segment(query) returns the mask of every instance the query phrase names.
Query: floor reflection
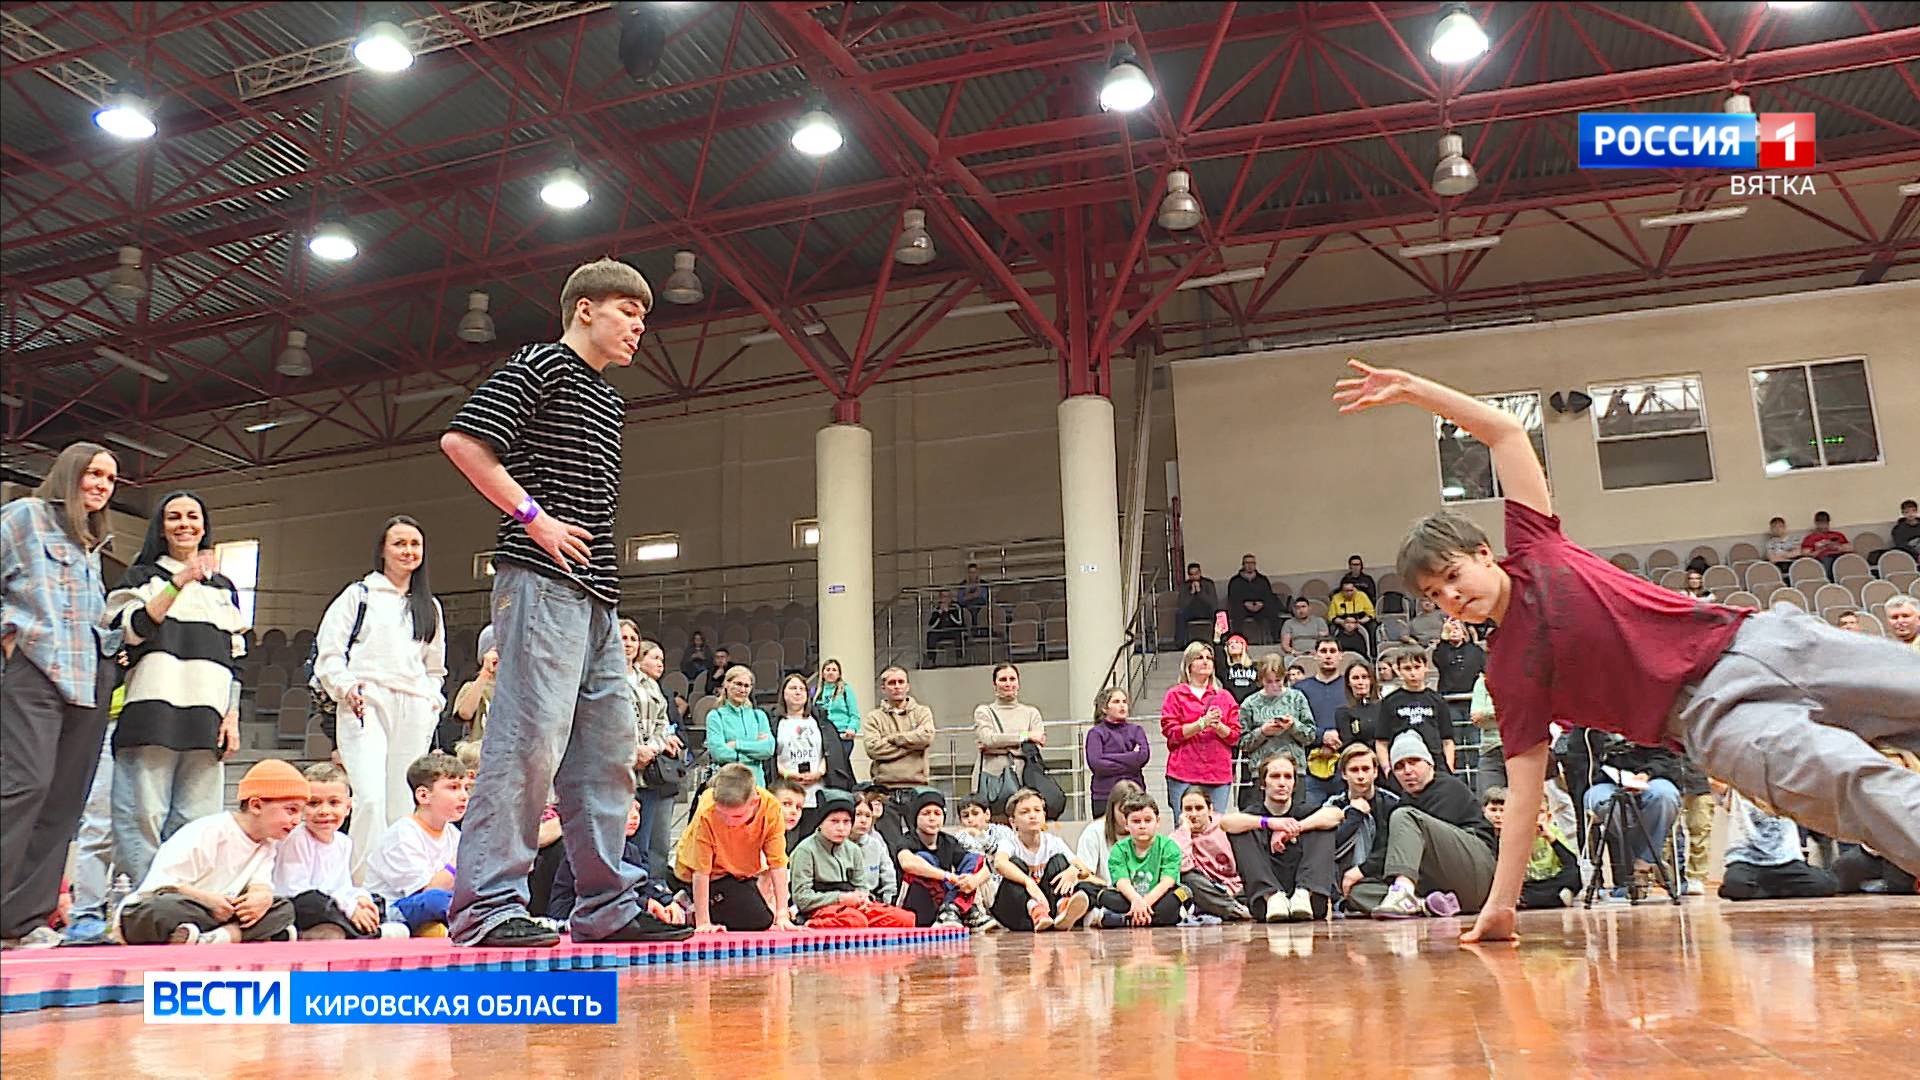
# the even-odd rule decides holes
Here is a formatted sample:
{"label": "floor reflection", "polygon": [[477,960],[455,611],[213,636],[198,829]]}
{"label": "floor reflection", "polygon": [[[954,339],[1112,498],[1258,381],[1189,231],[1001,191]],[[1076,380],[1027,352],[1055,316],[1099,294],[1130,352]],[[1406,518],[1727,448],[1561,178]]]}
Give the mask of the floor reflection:
{"label": "floor reflection", "polygon": [[838,954],[639,969],[624,976],[621,1023],[614,1027],[145,1028],[138,1009],[124,1006],[7,1018],[0,1026],[6,1080],[34,1078],[384,1077],[710,1076],[837,1080],[881,1074],[915,1079],[1026,1075],[1222,1079],[1301,1074],[1627,1076],[1655,1066],[1667,1074],[1704,1070],[1799,1075],[1881,1074],[1920,1027],[1920,900],[1867,899],[1737,906],[1706,902],[1525,916],[1525,947],[1459,948],[1454,921],[993,936],[905,953]]}

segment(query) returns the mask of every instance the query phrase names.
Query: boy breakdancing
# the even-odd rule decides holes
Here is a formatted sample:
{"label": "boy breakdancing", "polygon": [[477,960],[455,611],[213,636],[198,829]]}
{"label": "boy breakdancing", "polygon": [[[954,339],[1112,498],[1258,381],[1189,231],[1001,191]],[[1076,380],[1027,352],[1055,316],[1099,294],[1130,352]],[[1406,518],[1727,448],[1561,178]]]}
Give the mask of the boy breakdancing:
{"label": "boy breakdancing", "polygon": [[[1497,623],[1485,676],[1496,700],[1509,777],[1508,817],[1532,821],[1542,796],[1550,721],[1613,732],[1644,745],[1677,744],[1706,771],[1818,832],[1871,845],[1908,870],[1920,869],[1920,774],[1905,769],[1869,744],[1920,748],[1920,658],[1884,640],[1847,634],[1787,605],[1760,614],[1683,596],[1623,571],[1566,539],[1552,510],[1547,480],[1522,423],[1498,408],[1419,376],[1349,360],[1358,376],[1338,381],[1333,397],[1343,414],[1404,401],[1450,419],[1487,446],[1505,493],[1506,557],[1497,560],[1484,533],[1467,518],[1443,510],[1416,523],[1399,551],[1398,570],[1454,619]],[[1533,838],[1523,828],[1503,832],[1491,896],[1462,942],[1510,939]]]}

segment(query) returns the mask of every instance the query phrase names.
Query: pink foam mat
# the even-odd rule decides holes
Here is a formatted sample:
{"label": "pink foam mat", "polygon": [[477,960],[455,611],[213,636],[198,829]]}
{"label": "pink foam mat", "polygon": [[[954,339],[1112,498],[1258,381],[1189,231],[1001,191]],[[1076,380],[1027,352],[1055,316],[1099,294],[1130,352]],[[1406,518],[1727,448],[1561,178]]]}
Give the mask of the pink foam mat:
{"label": "pink foam mat", "polygon": [[965,939],[967,931],[956,926],[922,929],[808,930],[702,936],[679,942],[638,944],[574,943],[568,936],[553,948],[462,948],[443,938],[180,946],[109,946],[9,952],[0,961],[0,1012],[8,1013],[142,1000],[145,972],[182,969],[202,971],[372,971],[427,969],[518,971],[610,969],[657,964],[693,963],[806,953],[910,949]]}

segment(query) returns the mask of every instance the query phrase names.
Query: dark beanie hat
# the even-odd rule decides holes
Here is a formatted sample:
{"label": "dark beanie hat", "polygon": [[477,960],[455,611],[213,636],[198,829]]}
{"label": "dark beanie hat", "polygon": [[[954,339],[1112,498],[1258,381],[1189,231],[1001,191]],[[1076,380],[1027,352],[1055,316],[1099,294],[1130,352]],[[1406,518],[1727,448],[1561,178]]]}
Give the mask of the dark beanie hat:
{"label": "dark beanie hat", "polygon": [[855,801],[852,795],[844,791],[830,788],[822,788],[817,792],[816,807],[821,820],[835,811],[843,811],[851,815],[855,809]]}
{"label": "dark beanie hat", "polygon": [[930,805],[939,805],[944,811],[946,807],[946,798],[942,793],[935,789],[927,787],[916,790],[911,804],[911,820],[917,820],[919,813],[926,807]]}

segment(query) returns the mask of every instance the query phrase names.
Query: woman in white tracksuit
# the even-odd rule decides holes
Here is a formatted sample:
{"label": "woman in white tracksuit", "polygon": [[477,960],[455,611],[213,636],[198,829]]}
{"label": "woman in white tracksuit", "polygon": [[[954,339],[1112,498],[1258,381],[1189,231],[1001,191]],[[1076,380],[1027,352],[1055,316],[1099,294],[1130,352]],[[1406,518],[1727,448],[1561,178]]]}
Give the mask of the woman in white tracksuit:
{"label": "woman in white tracksuit", "polygon": [[[317,633],[314,679],[337,704],[338,748],[355,798],[351,829],[354,867],[358,868],[388,825],[413,811],[413,797],[405,779],[409,764],[428,751],[444,701],[445,633],[440,606],[431,594],[422,531],[413,519],[396,515],[383,526],[375,552],[375,571],[345,589],[329,606]],[[359,632],[348,639],[364,603]]]}

